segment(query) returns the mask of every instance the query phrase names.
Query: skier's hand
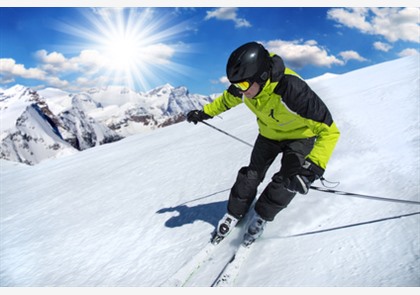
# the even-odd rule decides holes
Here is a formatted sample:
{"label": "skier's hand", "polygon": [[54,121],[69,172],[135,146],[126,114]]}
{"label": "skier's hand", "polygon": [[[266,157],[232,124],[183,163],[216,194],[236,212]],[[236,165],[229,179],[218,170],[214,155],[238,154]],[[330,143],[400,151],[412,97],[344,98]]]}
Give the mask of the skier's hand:
{"label": "skier's hand", "polygon": [[206,120],[212,118],[211,116],[207,115],[204,111],[200,110],[191,110],[187,115],[187,121],[191,123],[192,122],[195,124],[204,120]]}
{"label": "skier's hand", "polygon": [[308,158],[302,166],[302,168],[299,174],[306,177],[312,183],[322,177],[324,173],[324,169],[320,167],[314,163],[309,159]]}
{"label": "skier's hand", "polygon": [[311,161],[312,160],[307,159],[301,167],[299,172],[288,179],[289,180],[287,184],[286,189],[292,192],[298,192],[302,194],[307,194],[313,182],[321,178],[325,170],[323,169]]}
{"label": "skier's hand", "polygon": [[296,154],[291,153],[286,155],[282,161],[282,167],[279,173],[274,176],[273,180],[277,182],[282,183],[287,190],[291,192],[298,192],[302,194],[307,194],[312,183],[318,179],[321,178],[325,170],[318,166],[309,159],[306,159],[303,165]]}

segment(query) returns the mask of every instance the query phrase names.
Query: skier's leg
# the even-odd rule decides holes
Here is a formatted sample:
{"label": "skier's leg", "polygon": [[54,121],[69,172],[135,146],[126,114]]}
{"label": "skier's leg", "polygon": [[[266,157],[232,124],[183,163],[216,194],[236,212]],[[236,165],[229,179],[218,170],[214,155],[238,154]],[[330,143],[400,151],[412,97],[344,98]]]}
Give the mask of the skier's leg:
{"label": "skier's leg", "polygon": [[255,211],[266,221],[273,221],[276,215],[282,210],[287,207],[296,194],[287,190],[281,181],[283,180],[276,177],[273,177],[273,179],[267,186],[264,190],[257,202],[255,207]]}
{"label": "skier's leg", "polygon": [[266,187],[256,203],[253,217],[250,222],[246,233],[244,236],[244,244],[247,245],[252,243],[261,236],[268,221],[273,221],[276,215],[289,204],[296,194],[285,189],[282,179],[277,177],[278,173],[274,175],[271,182]]}
{"label": "skier's leg", "polygon": [[218,223],[216,232],[213,237],[213,243],[217,243],[231,232],[231,231],[247,211],[252,202],[255,197],[257,191],[257,187],[260,181],[256,172],[252,170],[248,170],[248,167],[242,167],[239,171],[236,181],[233,187],[232,187],[228,203],[227,212]]}
{"label": "skier's leg", "polygon": [[258,186],[263,180],[268,169],[280,151],[280,148],[277,142],[265,138],[259,135],[252,151],[250,163],[248,167],[242,167],[239,171],[236,181],[231,190],[228,205],[228,212],[238,219],[241,219],[247,212],[256,196]]}
{"label": "skier's leg", "polygon": [[286,190],[284,184],[286,180],[284,176],[289,174],[290,170],[299,168],[304,162],[306,157],[312,149],[314,144],[314,138],[307,138],[309,139],[296,140],[285,142],[285,146],[282,158],[282,166],[279,172],[273,175],[272,180],[264,190],[257,202],[255,208],[256,212],[265,220],[272,221],[279,212],[288,206],[297,193]]}
{"label": "skier's leg", "polygon": [[247,212],[256,196],[258,186],[264,178],[266,172],[268,168],[272,163],[280,150],[278,146],[278,142],[271,141],[261,136],[258,136],[251,155],[251,160],[248,167],[242,167],[239,171],[235,182],[231,190],[227,208],[227,212],[219,222],[215,233],[212,240],[217,243],[222,239],[229,234],[231,230],[235,227],[237,223]]}

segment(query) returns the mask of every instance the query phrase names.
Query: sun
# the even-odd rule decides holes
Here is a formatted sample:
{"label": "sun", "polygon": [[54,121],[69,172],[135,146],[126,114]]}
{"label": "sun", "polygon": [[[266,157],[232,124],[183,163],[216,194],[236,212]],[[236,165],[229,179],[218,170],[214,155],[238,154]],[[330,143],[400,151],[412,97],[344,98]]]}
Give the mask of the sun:
{"label": "sun", "polygon": [[141,54],[142,48],[143,48],[142,44],[133,40],[127,36],[123,36],[117,35],[110,38],[108,44],[105,45],[106,47],[105,55],[109,57],[110,67],[116,70],[122,70],[130,67],[130,64],[137,59],[138,55]]}
{"label": "sun", "polygon": [[155,9],[149,8],[97,8],[82,11],[87,21],[87,25],[83,26],[68,25],[62,30],[69,34],[76,36],[84,41],[79,45],[90,50],[92,55],[96,54],[95,63],[96,68],[85,72],[92,74],[90,82],[96,81],[101,84],[125,85],[133,89],[140,88],[144,90],[149,90],[152,84],[161,83],[167,83],[168,76],[181,74],[186,75],[188,67],[174,61],[175,55],[191,51],[191,46],[179,41],[179,36],[187,30],[188,24],[184,22],[174,23],[170,15],[163,15]]}

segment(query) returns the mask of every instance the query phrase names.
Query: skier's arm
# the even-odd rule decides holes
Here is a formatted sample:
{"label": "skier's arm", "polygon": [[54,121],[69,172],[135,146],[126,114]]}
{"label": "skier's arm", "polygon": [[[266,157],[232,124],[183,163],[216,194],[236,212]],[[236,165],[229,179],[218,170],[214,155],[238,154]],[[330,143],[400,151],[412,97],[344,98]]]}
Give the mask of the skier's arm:
{"label": "skier's arm", "polygon": [[340,135],[340,133],[334,121],[330,126],[324,123],[317,122],[310,120],[306,120],[309,127],[313,133],[317,134],[317,138],[314,147],[308,156],[311,161],[324,170],[332,154]]}
{"label": "skier's arm", "polygon": [[225,111],[242,103],[242,96],[238,89],[235,86],[231,85],[231,86],[212,102],[208,104],[203,107],[203,111],[208,115],[212,117],[216,116]]}
{"label": "skier's arm", "polygon": [[335,147],[340,135],[340,133],[327,107],[315,92],[302,80],[295,76],[288,75],[283,78],[288,79],[288,83],[281,84],[275,91],[282,96],[283,101],[289,109],[304,118],[306,124],[317,137],[314,147],[308,156],[309,159],[315,164],[323,169],[325,169]]}

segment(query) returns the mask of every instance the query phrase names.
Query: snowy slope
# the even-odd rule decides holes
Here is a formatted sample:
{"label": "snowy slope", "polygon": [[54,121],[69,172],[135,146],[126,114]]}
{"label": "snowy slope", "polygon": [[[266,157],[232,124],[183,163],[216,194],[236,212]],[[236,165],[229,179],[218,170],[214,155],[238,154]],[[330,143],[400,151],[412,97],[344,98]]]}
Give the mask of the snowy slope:
{"label": "snowy slope", "polygon": [[[218,220],[224,213],[230,188],[240,167],[248,164],[251,148],[202,124],[194,125],[184,122],[151,132],[132,136],[111,144],[100,146],[72,155],[30,166],[1,160],[1,211],[0,286],[118,287],[158,287],[205,246]],[[235,282],[235,286],[245,287],[420,287],[420,215],[399,217],[420,211],[419,205],[378,201],[312,191],[307,195],[298,197],[269,225],[245,262]],[[325,79],[308,81],[328,105],[342,135],[325,174],[327,180],[340,181],[339,190],[420,202],[419,185],[419,56],[412,56]],[[256,139],[257,129],[254,116],[243,104],[208,122],[250,143]],[[216,252],[217,256],[197,271],[187,286],[210,286],[240,241],[240,228]],[[267,174],[267,178],[259,189],[260,193],[280,165],[277,161]]]}

